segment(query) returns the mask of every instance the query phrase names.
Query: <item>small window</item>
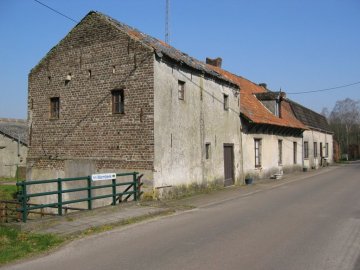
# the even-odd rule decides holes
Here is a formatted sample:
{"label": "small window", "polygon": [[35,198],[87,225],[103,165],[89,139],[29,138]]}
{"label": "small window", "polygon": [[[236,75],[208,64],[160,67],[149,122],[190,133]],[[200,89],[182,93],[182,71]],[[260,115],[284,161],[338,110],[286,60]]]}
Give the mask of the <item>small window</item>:
{"label": "small window", "polygon": [[205,145],[205,149],[206,153],[205,152],[206,156],[206,159],[210,159],[211,155],[211,144],[210,143],[206,143]]}
{"label": "small window", "polygon": [[113,114],[123,114],[124,112],[124,90],[122,89],[120,90],[113,90],[112,93],[112,110]]}
{"label": "small window", "polygon": [[185,98],[185,82],[179,80],[178,83],[178,97],[180,100],[184,100]]}
{"label": "small window", "polygon": [[223,96],[224,102],[224,110],[229,110],[229,100],[228,95],[224,94]]}
{"label": "small window", "polygon": [[315,142],[313,143],[314,149],[313,148],[314,158],[316,158],[318,156],[317,143],[318,142]]}
{"label": "small window", "polygon": [[304,144],[304,158],[307,159],[309,158],[309,145],[307,141],[305,141]]}
{"label": "small window", "polygon": [[325,143],[325,153],[326,157],[329,157],[329,144],[327,143]]}
{"label": "small window", "polygon": [[294,164],[297,164],[297,142],[293,142],[293,160]]}
{"label": "small window", "polygon": [[282,140],[278,140],[278,165],[281,165],[282,163],[282,142],[283,142]]}
{"label": "small window", "polygon": [[261,139],[254,139],[255,151],[255,167],[261,167]]}
{"label": "small window", "polygon": [[60,107],[60,98],[58,97],[54,97],[50,98],[50,118],[53,119],[59,119]]}

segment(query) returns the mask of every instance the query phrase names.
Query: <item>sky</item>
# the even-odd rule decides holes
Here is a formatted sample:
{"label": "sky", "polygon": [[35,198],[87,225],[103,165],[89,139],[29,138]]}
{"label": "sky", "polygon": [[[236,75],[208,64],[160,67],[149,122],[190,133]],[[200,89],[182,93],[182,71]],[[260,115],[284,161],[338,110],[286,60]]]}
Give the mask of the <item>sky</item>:
{"label": "sky", "polygon": [[[203,62],[206,57],[221,57],[223,61],[222,68],[257,83],[266,83],[271,91],[287,91],[287,97],[317,112],[326,106],[331,111],[337,100],[348,98],[360,101],[360,0],[355,0],[170,0],[170,45]],[[0,118],[27,118],[27,81],[30,70],[77,24],[32,0],[0,0]],[[79,22],[90,10],[99,11],[161,40],[165,39],[165,0],[38,0],[45,4]],[[331,90],[305,94],[290,94],[299,92],[326,89],[356,83],[351,86]]]}

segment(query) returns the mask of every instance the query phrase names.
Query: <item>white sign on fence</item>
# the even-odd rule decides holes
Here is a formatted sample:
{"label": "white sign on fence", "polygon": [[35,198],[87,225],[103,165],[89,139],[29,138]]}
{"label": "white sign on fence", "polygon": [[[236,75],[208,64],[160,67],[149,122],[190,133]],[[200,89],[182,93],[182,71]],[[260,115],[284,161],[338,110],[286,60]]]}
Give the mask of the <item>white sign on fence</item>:
{"label": "white sign on fence", "polygon": [[92,181],[96,181],[109,180],[116,179],[116,173],[105,173],[101,174],[92,174],[91,177]]}

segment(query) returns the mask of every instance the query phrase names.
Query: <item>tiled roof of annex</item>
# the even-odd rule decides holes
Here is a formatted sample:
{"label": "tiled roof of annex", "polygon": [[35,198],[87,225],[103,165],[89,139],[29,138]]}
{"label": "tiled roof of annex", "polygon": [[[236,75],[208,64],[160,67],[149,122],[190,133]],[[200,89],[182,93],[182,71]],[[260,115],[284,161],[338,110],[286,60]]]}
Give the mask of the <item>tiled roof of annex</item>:
{"label": "tiled roof of annex", "polygon": [[14,140],[19,140],[22,144],[27,145],[28,145],[28,129],[26,120],[18,119],[17,119],[0,118],[0,134],[2,134]]}
{"label": "tiled roof of annex", "polygon": [[267,124],[285,127],[288,127],[300,129],[307,129],[307,127],[296,118],[289,103],[286,99],[283,100],[281,106],[281,112],[282,116],[281,118],[276,116],[267,109],[257,98],[255,94],[259,93],[263,93],[268,92],[263,87],[256,84],[240,76],[235,75],[218,67],[208,65],[208,66],[224,76],[235,83],[240,87],[240,110],[242,115],[250,121],[257,124]]}

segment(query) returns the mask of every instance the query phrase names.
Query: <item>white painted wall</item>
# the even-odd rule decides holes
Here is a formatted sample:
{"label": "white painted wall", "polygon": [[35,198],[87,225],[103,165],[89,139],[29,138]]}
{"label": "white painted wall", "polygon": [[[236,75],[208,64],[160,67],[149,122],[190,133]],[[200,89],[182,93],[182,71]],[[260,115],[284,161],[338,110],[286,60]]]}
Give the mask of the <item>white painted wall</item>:
{"label": "white painted wall", "polygon": [[[331,164],[332,162],[333,164],[333,136],[334,135],[321,132],[314,130],[308,130],[303,133],[304,142],[308,141],[309,147],[309,157],[305,159],[304,157],[304,167],[308,168],[309,169],[316,169],[320,167],[321,166],[320,147],[320,143],[322,143],[323,149],[323,154],[324,158],[327,158],[327,162]],[[314,157],[314,142],[317,142],[317,157]],[[325,151],[325,146],[327,142],[329,146],[328,155],[328,157],[325,157],[326,152]]]}
{"label": "white painted wall", "polygon": [[[234,144],[234,169],[236,181],[240,181],[241,166],[240,123],[239,114],[240,110],[239,103],[239,97],[233,89],[184,70],[173,68],[168,64],[155,59],[154,64],[154,115],[155,119],[154,136],[155,155],[154,160],[154,187],[162,187],[196,183],[202,185],[215,181],[223,184],[224,176],[224,143]],[[178,80],[185,81],[185,100],[178,100]],[[211,143],[211,153],[209,159],[205,159],[205,143]],[[230,110],[224,110],[223,94],[228,95]]]}
{"label": "white painted wall", "polygon": [[19,154],[18,151],[18,141],[10,138],[0,133],[0,177],[16,177],[17,166],[22,167],[26,167],[26,160],[28,148],[20,143],[19,146]]}
{"label": "white painted wall", "polygon": [[[249,174],[257,178],[265,178],[269,177],[275,173],[282,171],[285,173],[303,169],[302,168],[302,138],[296,137],[283,136],[263,134],[249,134],[243,133],[242,142],[243,140],[244,166],[244,171],[245,175]],[[255,168],[255,146],[254,139],[262,139],[261,160],[261,168]],[[279,157],[278,144],[278,140],[282,140],[282,165],[278,164]],[[293,150],[293,142],[297,142],[297,153],[296,151],[297,161],[294,165]]]}

